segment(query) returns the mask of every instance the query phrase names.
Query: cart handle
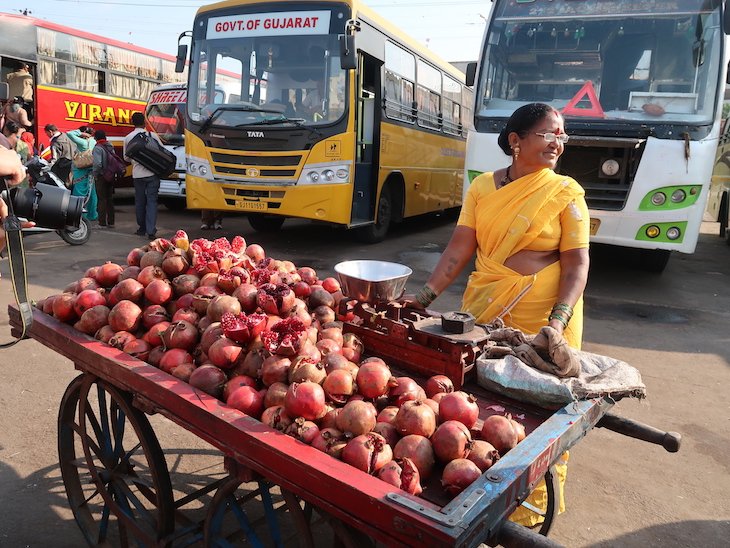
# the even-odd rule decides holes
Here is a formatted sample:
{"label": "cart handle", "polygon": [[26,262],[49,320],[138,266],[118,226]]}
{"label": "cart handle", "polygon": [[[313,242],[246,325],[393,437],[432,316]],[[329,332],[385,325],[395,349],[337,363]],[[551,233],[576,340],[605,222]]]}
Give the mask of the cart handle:
{"label": "cart handle", "polygon": [[606,428],[621,434],[662,446],[666,451],[674,453],[679,450],[681,443],[681,435],[676,432],[665,432],[645,424],[609,413],[606,413],[598,422],[595,426]]}
{"label": "cart handle", "polygon": [[510,521],[505,520],[496,534],[490,541],[490,546],[494,542],[507,548],[530,548],[534,547],[541,548],[562,548],[562,545],[547,537],[539,534],[531,530],[526,527]]}

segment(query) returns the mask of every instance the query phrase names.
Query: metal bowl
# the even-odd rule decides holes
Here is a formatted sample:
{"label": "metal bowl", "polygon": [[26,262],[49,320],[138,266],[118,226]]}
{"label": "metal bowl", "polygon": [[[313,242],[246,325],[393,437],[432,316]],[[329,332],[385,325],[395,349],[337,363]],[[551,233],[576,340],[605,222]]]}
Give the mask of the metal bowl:
{"label": "metal bowl", "polygon": [[407,280],[412,273],[410,268],[401,264],[375,260],[355,260],[338,263],[334,268],[338,276],[342,289],[343,294],[350,299],[354,299],[366,303],[374,303],[380,301],[389,301],[399,298],[404,292]]}

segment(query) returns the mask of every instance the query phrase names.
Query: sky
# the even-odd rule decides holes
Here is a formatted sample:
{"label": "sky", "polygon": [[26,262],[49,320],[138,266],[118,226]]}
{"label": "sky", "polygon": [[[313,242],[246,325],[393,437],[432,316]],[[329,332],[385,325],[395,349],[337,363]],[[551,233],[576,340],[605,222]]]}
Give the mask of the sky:
{"label": "sky", "polygon": [[[177,39],[180,33],[191,28],[193,19],[198,7],[210,3],[200,0],[3,0],[0,11],[15,13],[29,10],[29,15],[59,24],[76,28],[165,53],[175,55],[177,48]],[[485,0],[368,0],[367,4],[382,16],[398,26],[408,34],[448,61],[475,61],[480,47],[486,18],[491,8],[491,1]]]}

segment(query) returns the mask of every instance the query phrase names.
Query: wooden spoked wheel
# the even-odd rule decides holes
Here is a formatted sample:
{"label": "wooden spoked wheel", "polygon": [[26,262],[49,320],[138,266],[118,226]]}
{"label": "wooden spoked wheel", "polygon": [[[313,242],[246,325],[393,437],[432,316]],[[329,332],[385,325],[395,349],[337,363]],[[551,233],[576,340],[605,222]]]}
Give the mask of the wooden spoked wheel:
{"label": "wooden spoked wheel", "polygon": [[58,441],[59,463],[68,500],[77,523],[90,546],[164,545],[166,536],[174,529],[174,503],[169,473],[160,445],[144,413],[133,407],[130,395],[90,375],[82,374],[70,383],[63,397],[58,418]]}
{"label": "wooden spoked wheel", "polygon": [[314,544],[309,522],[310,515],[302,506],[298,498],[283,489],[278,490],[264,480],[246,483],[233,476],[219,488],[210,504],[205,523],[205,546],[213,548],[226,548],[244,544],[256,547],[271,546],[279,547],[297,545],[303,548],[313,548]]}

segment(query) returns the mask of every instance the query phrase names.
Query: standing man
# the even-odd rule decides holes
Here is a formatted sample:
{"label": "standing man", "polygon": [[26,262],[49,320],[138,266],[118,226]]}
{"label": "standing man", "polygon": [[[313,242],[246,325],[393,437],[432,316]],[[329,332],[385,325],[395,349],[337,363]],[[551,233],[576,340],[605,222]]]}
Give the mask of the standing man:
{"label": "standing man", "polygon": [[6,78],[9,88],[9,97],[15,97],[20,96],[24,101],[26,110],[29,118],[33,118],[32,112],[33,98],[33,78],[30,72],[30,67],[25,63],[20,63],[18,69],[14,72],[8,74]]}
{"label": "standing man", "polygon": [[72,162],[74,151],[74,146],[70,139],[63,133],[59,131],[56,125],[52,124],[47,124],[44,129],[46,134],[50,140],[50,147],[52,156],[51,163],[51,171],[63,181],[66,186],[69,186],[69,177],[72,167]]}
{"label": "standing man", "polygon": [[[131,118],[134,129],[126,137],[124,141],[124,159],[132,164],[132,173],[135,192],[135,206],[138,228],[135,234],[145,236],[151,240],[155,238],[156,232],[157,206],[160,183],[160,178],[151,171],[135,160],[127,156],[127,147],[129,143],[136,135],[145,131],[145,121],[144,114],[140,112],[134,112]],[[147,132],[149,136],[162,144],[157,135]]]}

